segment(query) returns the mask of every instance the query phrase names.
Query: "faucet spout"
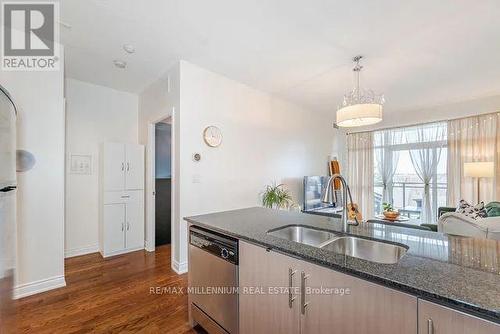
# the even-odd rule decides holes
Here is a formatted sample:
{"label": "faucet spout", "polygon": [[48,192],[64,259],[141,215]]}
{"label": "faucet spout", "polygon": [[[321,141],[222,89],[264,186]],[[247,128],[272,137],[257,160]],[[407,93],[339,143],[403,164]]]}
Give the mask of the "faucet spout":
{"label": "faucet spout", "polygon": [[[351,206],[353,202],[351,192],[346,180],[342,175],[338,174],[333,174],[329,179],[326,187],[324,192],[322,196],[322,201],[325,203],[333,204],[332,198],[335,196],[333,190],[333,182],[337,179],[339,179],[342,185],[342,199],[343,203],[342,214],[342,231],[347,234],[348,226],[351,225],[356,226],[360,224],[355,214],[354,222],[349,222],[348,217],[348,205],[347,196],[349,196]],[[352,208],[357,212],[358,209]]]}

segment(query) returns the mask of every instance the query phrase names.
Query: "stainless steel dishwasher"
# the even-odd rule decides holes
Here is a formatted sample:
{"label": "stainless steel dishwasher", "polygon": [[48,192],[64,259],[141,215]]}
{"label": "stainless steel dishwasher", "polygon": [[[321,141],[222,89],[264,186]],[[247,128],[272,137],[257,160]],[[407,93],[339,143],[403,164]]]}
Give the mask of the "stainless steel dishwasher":
{"label": "stainless steel dishwasher", "polygon": [[189,292],[190,308],[192,320],[204,328],[208,333],[223,333],[238,334],[238,328],[238,240],[227,237],[217,233],[194,226],[191,226],[189,230],[190,241],[189,246]]}

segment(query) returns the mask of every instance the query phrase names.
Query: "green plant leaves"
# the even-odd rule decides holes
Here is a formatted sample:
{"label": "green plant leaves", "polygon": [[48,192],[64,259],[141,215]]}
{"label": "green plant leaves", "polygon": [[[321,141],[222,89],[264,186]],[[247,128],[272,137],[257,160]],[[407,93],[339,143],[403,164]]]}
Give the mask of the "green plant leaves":
{"label": "green plant leaves", "polygon": [[293,202],[292,197],[288,191],[283,184],[273,184],[271,185],[267,185],[262,197],[262,203],[264,207],[280,209],[281,208],[289,208],[293,206]]}

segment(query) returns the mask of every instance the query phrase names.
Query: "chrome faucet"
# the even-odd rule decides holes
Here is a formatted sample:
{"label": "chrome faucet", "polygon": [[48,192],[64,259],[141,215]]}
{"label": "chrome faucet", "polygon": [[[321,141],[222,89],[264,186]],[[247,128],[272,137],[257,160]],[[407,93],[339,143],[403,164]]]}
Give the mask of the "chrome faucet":
{"label": "chrome faucet", "polygon": [[[347,208],[348,206],[347,197],[348,194],[351,205],[353,203],[350,189],[345,179],[342,175],[338,174],[333,174],[329,179],[323,195],[321,200],[325,203],[333,204],[337,201],[332,199],[337,196],[333,189],[332,183],[337,179],[341,181],[343,193],[342,194],[343,205],[342,216],[342,231],[347,234],[348,225],[352,225],[356,226],[360,224],[355,214],[354,219],[355,222],[348,222],[348,212]],[[353,207],[353,208],[357,214],[357,209]]]}

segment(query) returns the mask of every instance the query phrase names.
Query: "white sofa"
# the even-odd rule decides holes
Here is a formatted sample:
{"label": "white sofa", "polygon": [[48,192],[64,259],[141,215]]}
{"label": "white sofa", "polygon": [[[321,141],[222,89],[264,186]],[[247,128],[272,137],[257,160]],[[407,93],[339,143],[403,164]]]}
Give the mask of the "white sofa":
{"label": "white sofa", "polygon": [[489,217],[476,220],[459,213],[453,212],[442,214],[438,221],[438,232],[446,233],[447,234],[489,239],[500,240],[500,217]]}

